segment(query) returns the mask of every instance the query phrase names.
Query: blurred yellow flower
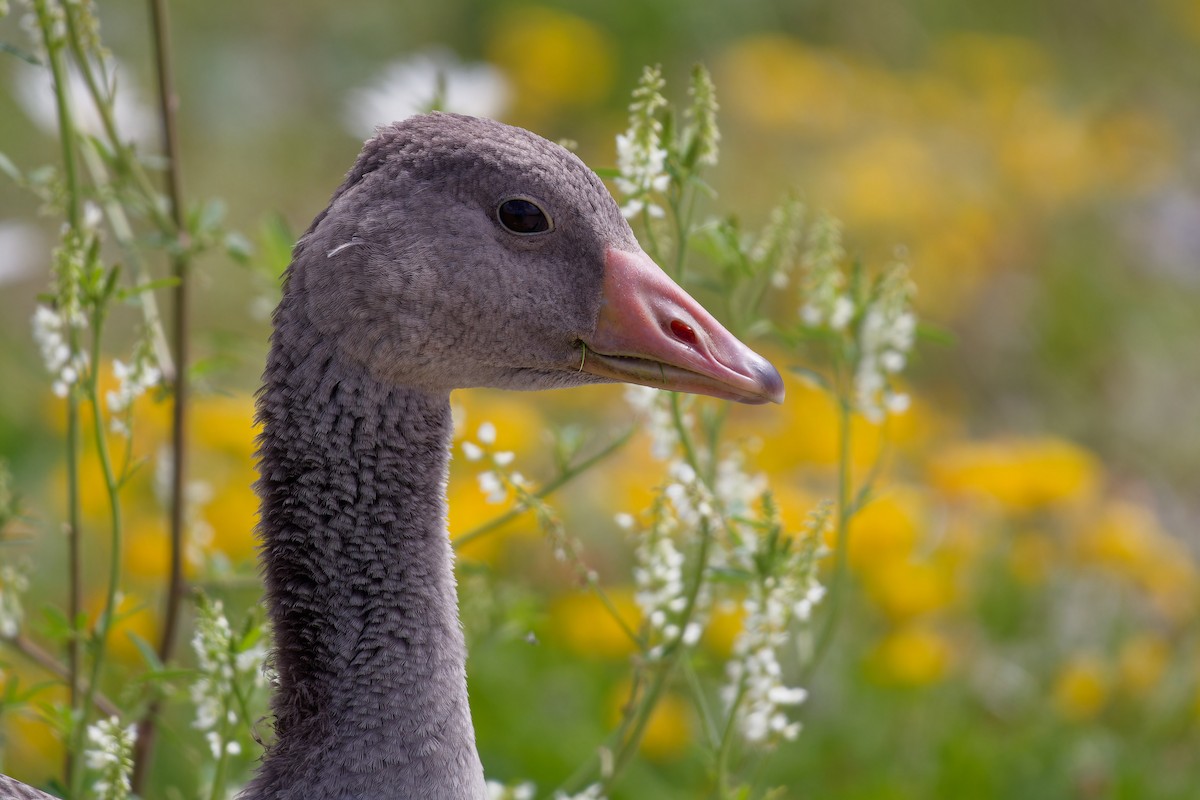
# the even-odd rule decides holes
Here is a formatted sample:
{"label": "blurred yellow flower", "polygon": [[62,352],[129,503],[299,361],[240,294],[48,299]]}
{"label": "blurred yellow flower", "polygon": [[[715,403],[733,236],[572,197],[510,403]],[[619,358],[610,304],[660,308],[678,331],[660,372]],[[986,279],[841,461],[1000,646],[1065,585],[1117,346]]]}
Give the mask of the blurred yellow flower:
{"label": "blurred yellow flower", "polygon": [[864,581],[868,597],[894,622],[903,622],[945,608],[956,599],[952,573],[935,562],[893,559],[879,562],[866,571]]}
{"label": "blurred yellow flower", "polygon": [[1135,635],[1123,643],[1118,654],[1118,677],[1121,688],[1130,695],[1136,698],[1140,698],[1152,693],[1159,683],[1167,668],[1170,658],[1170,646],[1163,637],[1155,633],[1142,633]]}
{"label": "blurred yellow flower", "polygon": [[950,644],[942,634],[924,625],[910,624],[899,628],[886,635],[875,647],[869,659],[873,675],[883,683],[915,687],[934,683],[942,679],[950,669],[953,659],[953,652]]}
{"label": "blurred yellow flower", "polygon": [[713,609],[701,642],[713,655],[722,660],[726,660],[731,656],[736,636],[744,629],[745,611],[741,604],[730,601],[717,604]]}
{"label": "blurred yellow flower", "polygon": [[[516,393],[482,389],[455,392],[453,396],[456,448],[461,440],[475,440],[480,426],[486,422],[491,422],[495,429],[494,449],[498,451],[511,451],[519,457],[530,455],[547,448],[547,439],[543,436],[548,427],[534,404]],[[461,451],[456,449],[454,454],[456,462],[461,460]]]}
{"label": "blurred yellow flower", "polygon": [[[511,505],[504,503],[489,503],[473,472],[461,471],[452,474],[448,487],[448,522],[451,540],[454,540],[505,513]],[[460,546],[458,552],[463,558],[495,564],[501,556],[510,537],[535,538],[540,534],[532,513],[526,512],[506,524]]]}
{"label": "blurred yellow flower", "polygon": [[1008,560],[1009,569],[1017,580],[1027,585],[1041,584],[1047,577],[1055,565],[1056,547],[1052,539],[1045,534],[1035,531],[1026,531],[1015,534],[1011,539]]}
{"label": "blurred yellow flower", "polygon": [[1096,656],[1085,654],[1071,657],[1062,667],[1052,687],[1051,696],[1053,705],[1060,715],[1069,721],[1084,722],[1092,720],[1101,712],[1108,701],[1111,685],[1111,680],[1107,666]]}
{"label": "blurred yellow flower", "polygon": [[1020,513],[1085,499],[1094,495],[1100,476],[1100,467],[1095,457],[1083,448],[1061,439],[1048,437],[1036,439],[998,439],[951,444],[933,456],[929,465],[929,478],[934,487],[953,498],[977,499],[985,498],[995,501],[1006,511]]}
{"label": "blurred yellow flower", "polygon": [[[921,536],[921,531],[926,514],[924,498],[916,488],[903,486],[892,486],[882,490],[851,519],[848,556],[851,567],[859,572],[868,572],[880,565],[906,559],[914,550]],[[827,544],[835,545],[831,537]]]}
{"label": "blurred yellow flower", "polygon": [[[592,658],[611,659],[623,659],[636,652],[637,647],[600,598],[592,591],[581,591],[562,595],[554,600],[549,609],[549,625],[554,639],[576,654]],[[606,589],[608,597],[621,619],[630,630],[636,633],[641,623],[641,613],[635,602],[633,588],[621,587]]]}
{"label": "blurred yellow flower", "polygon": [[53,725],[47,723],[34,707],[41,706],[66,705],[68,701],[66,686],[46,683],[46,673],[20,665],[6,666],[0,680],[17,679],[20,689],[27,690],[35,686],[39,687],[29,707],[4,713],[0,736],[3,743],[4,773],[35,785],[44,782],[46,776],[56,774],[61,769],[65,748]]}
{"label": "blurred yellow flower", "polygon": [[[649,759],[660,763],[675,760],[684,753],[693,737],[691,710],[689,705],[684,699],[672,693],[662,695],[647,721],[639,751]],[[619,722],[630,695],[630,684],[627,680],[610,694],[610,722],[615,725]]]}
{"label": "blurred yellow flower", "polygon": [[1200,601],[1200,578],[1195,559],[1186,546],[1161,528],[1157,518],[1151,510],[1128,502],[1114,501],[1103,505],[1094,519],[1077,532],[1075,545],[1078,556],[1086,563],[1096,564],[1126,577],[1146,591],[1154,607],[1167,618],[1178,623],[1189,622]]}
{"label": "blurred yellow flower", "polygon": [[488,58],[505,72],[515,87],[517,117],[528,122],[562,108],[575,108],[596,105],[607,97],[612,85],[614,73],[614,48],[608,36],[600,27],[581,17],[544,6],[525,5],[505,8],[491,34],[487,49]]}
{"label": "blurred yellow flower", "polygon": [[223,554],[235,563],[252,561],[256,554],[256,540],[254,532],[258,513],[258,499],[253,489],[256,473],[247,460],[240,469],[224,474],[221,486],[216,489],[212,500],[203,508],[203,516],[212,529],[212,547]]}
{"label": "blurred yellow flower", "polygon": [[823,53],[790,36],[769,34],[742,39],[727,50],[719,62],[717,84],[722,87],[722,102],[728,105],[732,113],[764,128],[810,134],[834,135],[846,129],[856,106],[850,71],[835,55]]}

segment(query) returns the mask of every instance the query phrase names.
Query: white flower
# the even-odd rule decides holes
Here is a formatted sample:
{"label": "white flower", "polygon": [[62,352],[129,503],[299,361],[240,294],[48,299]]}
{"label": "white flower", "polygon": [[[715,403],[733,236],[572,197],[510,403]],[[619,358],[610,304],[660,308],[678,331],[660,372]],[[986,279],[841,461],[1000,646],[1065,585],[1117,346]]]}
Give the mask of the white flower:
{"label": "white flower", "polygon": [[23,620],[23,609],[21,601],[21,594],[27,590],[29,585],[27,576],[11,563],[6,563],[0,567],[0,638],[13,638],[18,634]]}
{"label": "white flower", "polygon": [[[791,626],[796,622],[807,622],[814,604],[820,601],[824,593],[816,578],[816,557],[821,539],[829,523],[830,506],[822,505],[810,515],[801,545],[784,556],[768,573],[752,583],[743,605],[746,614],[742,630],[735,639],[733,656],[726,666],[727,682],[720,692],[727,706],[737,703],[736,720],[741,736],[751,745],[767,746],[797,737],[801,726],[789,720],[784,708],[797,706],[807,699],[806,689],[785,685],[778,653],[789,643]],[[736,551],[744,569],[755,569],[760,557],[755,549]],[[748,547],[754,548],[759,542],[754,540]]]}
{"label": "white flower", "polygon": [[[140,99],[134,74],[111,55],[100,61],[93,60],[91,68],[101,86],[113,94],[113,107],[118,134],[126,140],[151,145],[157,142],[157,117]],[[15,97],[29,118],[46,133],[57,135],[58,115],[51,73],[47,67],[14,62]],[[92,99],[87,82],[73,65],[69,70],[67,94],[75,127],[82,133],[107,141],[103,120]]]}
{"label": "white flower", "polygon": [[430,48],[414,54],[409,59],[389,63],[370,84],[350,92],[345,106],[344,125],[355,136],[367,136],[379,126],[432,110],[435,105],[442,110],[482,117],[497,117],[505,112],[511,92],[510,85],[498,69],[487,63],[461,63],[455,54],[444,48]]}
{"label": "white flower", "polygon": [[510,465],[514,460],[515,456],[513,452],[509,451],[500,451],[493,454],[492,460],[496,465],[501,467]]}
{"label": "white flower", "polygon": [[662,124],[656,115],[668,104],[661,94],[664,84],[659,67],[646,67],[634,92],[630,110],[629,129],[616,137],[617,163],[619,175],[615,181],[616,187],[626,200],[621,209],[623,215],[630,219],[644,211],[653,217],[662,217],[664,212],[659,206],[648,199],[652,193],[665,191],[671,180],[665,169],[667,153],[662,141]]}
{"label": "white flower", "polygon": [[908,397],[891,391],[887,376],[902,370],[915,339],[916,319],[911,310],[911,300],[914,288],[904,264],[898,263],[893,265],[883,277],[866,310],[859,331],[859,359],[855,375],[856,406],[871,421],[880,421],[885,413],[901,413],[908,408]]}
{"label": "white flower", "polygon": [[71,386],[78,382],[86,371],[89,361],[86,353],[82,351],[72,354],[68,341],[67,322],[61,313],[40,304],[35,310],[32,322],[33,336],[40,349],[43,361],[52,378],[52,388],[55,396],[66,397]]}
{"label": "white flower", "polygon": [[475,443],[469,440],[462,442],[461,447],[465,458],[469,461],[478,461],[483,457],[484,453],[483,449]]}
{"label": "white flower", "polygon": [[139,348],[131,366],[114,358],[113,365],[113,372],[118,381],[118,389],[107,392],[106,401],[112,418],[110,424],[113,431],[128,436],[129,430],[125,416],[135,400],[161,381],[161,374],[156,365],[152,363],[149,347]]}
{"label": "white flower", "polygon": [[477,433],[477,437],[482,444],[487,446],[494,445],[496,440],[496,427],[491,421],[486,421],[479,426]]}
{"label": "white flower", "polygon": [[554,796],[554,800],[605,800],[600,784],[592,784],[581,792],[573,795],[568,795],[562,792],[556,792]]}
{"label": "white flower", "polygon": [[21,281],[34,274],[42,263],[48,256],[48,249],[40,229],[30,223],[16,220],[0,221],[0,286]]}
{"label": "white flower", "polygon": [[480,489],[486,496],[486,501],[491,504],[503,503],[507,496],[507,491],[502,480],[494,471],[486,471],[479,474],[477,477]]}
{"label": "white flower", "polygon": [[130,777],[132,770],[132,752],[136,737],[136,725],[122,727],[118,718],[112,717],[87,726],[87,739],[89,744],[85,750],[84,759],[88,768],[95,773],[92,780],[93,792],[90,796],[105,800],[126,800],[130,795]]}

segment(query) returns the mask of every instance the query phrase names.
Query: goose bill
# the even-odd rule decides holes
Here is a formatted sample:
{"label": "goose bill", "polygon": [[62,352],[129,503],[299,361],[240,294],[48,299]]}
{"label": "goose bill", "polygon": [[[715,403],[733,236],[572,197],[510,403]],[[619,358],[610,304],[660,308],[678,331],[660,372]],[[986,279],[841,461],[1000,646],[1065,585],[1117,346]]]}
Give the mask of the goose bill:
{"label": "goose bill", "polygon": [[765,359],[743,344],[672,280],[642,251],[630,252],[613,249],[607,252],[601,307],[595,331],[586,340],[580,370],[606,378],[670,390],[704,394],[745,403],[783,402],[784,390],[781,374]]}

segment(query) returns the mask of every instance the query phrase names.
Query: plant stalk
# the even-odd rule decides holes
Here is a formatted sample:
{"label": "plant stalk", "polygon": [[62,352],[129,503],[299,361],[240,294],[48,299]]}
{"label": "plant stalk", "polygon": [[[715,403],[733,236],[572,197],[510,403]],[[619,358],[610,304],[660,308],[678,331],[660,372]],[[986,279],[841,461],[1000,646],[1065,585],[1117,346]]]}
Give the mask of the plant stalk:
{"label": "plant stalk", "polygon": [[[171,270],[177,282],[173,290],[174,310],[172,337],[175,372],[174,376],[169,534],[170,538],[170,572],[164,616],[164,625],[157,653],[161,662],[169,663],[175,646],[183,598],[186,592],[183,564],[185,546],[184,513],[188,442],[187,431],[189,396],[190,321],[189,308],[189,244],[185,226],[177,119],[178,98],[174,89],[168,16],[165,0],[150,0],[163,144],[167,161],[166,188],[176,240],[171,250]],[[145,781],[154,742],[161,701],[156,697],[139,723],[131,782],[133,794],[140,794]]]}

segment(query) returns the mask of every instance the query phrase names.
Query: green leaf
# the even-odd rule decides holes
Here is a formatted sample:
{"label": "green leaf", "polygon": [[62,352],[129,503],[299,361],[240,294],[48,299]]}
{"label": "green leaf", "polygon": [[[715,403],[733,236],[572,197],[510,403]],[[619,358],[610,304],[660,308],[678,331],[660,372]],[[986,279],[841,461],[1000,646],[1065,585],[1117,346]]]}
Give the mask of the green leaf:
{"label": "green leaf", "polygon": [[607,180],[615,179],[621,176],[620,170],[614,167],[597,167],[592,170],[601,178]]}
{"label": "green leaf", "polygon": [[799,366],[789,366],[789,370],[800,377],[807,382],[828,392],[832,392],[833,388],[828,379],[822,374],[810,368]]}
{"label": "green leaf", "polygon": [[153,671],[158,672],[163,669],[163,665],[154,647],[142,637],[133,631],[126,631],[127,636],[137,649],[146,665]]}
{"label": "green leaf", "polygon": [[23,175],[20,170],[12,160],[8,158],[5,153],[0,152],[0,171],[9,176],[14,182],[19,184],[23,182]]}
{"label": "green leaf", "polygon": [[45,65],[37,56],[10,43],[6,42],[0,42],[0,52],[7,53],[20,59],[33,66],[41,67]]}
{"label": "green leaf", "polygon": [[958,340],[954,332],[947,328],[940,325],[922,320],[918,322],[917,331],[917,336],[920,340],[947,346],[955,346]]}

